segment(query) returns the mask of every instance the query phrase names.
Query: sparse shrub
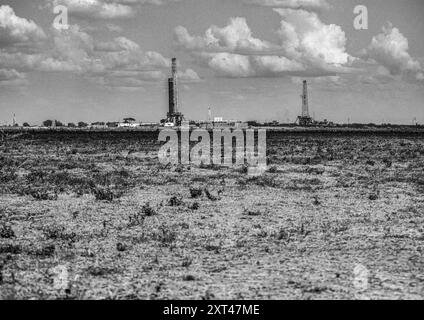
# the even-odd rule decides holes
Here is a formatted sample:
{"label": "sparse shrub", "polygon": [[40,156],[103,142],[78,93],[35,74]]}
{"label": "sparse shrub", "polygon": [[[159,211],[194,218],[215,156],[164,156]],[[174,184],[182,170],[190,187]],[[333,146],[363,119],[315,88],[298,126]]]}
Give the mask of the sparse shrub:
{"label": "sparse shrub", "polygon": [[58,199],[58,195],[57,190],[51,190],[41,187],[35,188],[30,187],[19,190],[18,194],[22,196],[30,196],[34,199],[38,201],[55,201]]}
{"label": "sparse shrub", "polygon": [[325,171],[325,169],[320,167],[316,168],[318,167],[310,167],[306,169],[306,171],[307,173],[313,175],[311,174],[318,175],[323,175]]}
{"label": "sparse shrub", "polygon": [[202,162],[199,167],[201,169],[217,171],[221,170],[221,166],[214,164],[206,164]]}
{"label": "sparse shrub", "polygon": [[0,182],[2,183],[6,183],[11,182],[16,180],[17,176],[15,172],[13,171],[6,172],[0,171]]}
{"label": "sparse shrub", "polygon": [[115,269],[102,267],[96,266],[91,266],[87,268],[86,271],[89,275],[97,277],[104,276],[115,273],[118,271]]}
{"label": "sparse shrub", "polygon": [[278,173],[278,168],[275,166],[270,166],[267,171],[269,173]]}
{"label": "sparse shrub", "polygon": [[65,227],[61,226],[57,226],[53,225],[55,226],[48,226],[44,228],[42,230],[45,237],[50,240],[59,240],[69,242],[75,242],[77,237],[78,236],[74,233],[67,233]]}
{"label": "sparse shrub", "polygon": [[141,211],[137,212],[129,217],[130,222],[129,223],[129,227],[140,226],[138,225],[143,225],[146,218],[146,217],[150,217],[158,215],[158,214],[155,209],[151,207],[150,203],[146,203],[142,208]]}
{"label": "sparse shrub", "polygon": [[191,266],[193,262],[193,259],[188,257],[185,257],[182,263],[182,267],[183,267],[187,268]]}
{"label": "sparse shrub", "polygon": [[137,212],[129,217],[129,222],[128,227],[133,227],[143,225],[146,217],[142,212]]}
{"label": "sparse shrub", "polygon": [[194,281],[197,279],[192,275],[186,275],[183,277],[183,281]]}
{"label": "sparse shrub", "polygon": [[242,174],[247,174],[249,171],[249,167],[248,165],[244,165],[242,166],[236,170],[238,172]]}
{"label": "sparse shrub", "polygon": [[97,186],[92,189],[92,192],[97,200],[100,201],[107,201],[111,202],[115,199],[122,197],[122,193],[117,191],[113,190],[109,187],[108,187]]}
{"label": "sparse shrub", "polygon": [[387,168],[391,168],[392,166],[392,161],[390,159],[386,158],[384,160],[383,158],[383,163],[386,167]]}
{"label": "sparse shrub", "polygon": [[378,200],[379,197],[378,196],[376,193],[373,193],[369,195],[369,200],[374,201]]}
{"label": "sparse shrub", "polygon": [[276,235],[277,240],[282,241],[286,241],[290,240],[291,236],[290,233],[283,229],[281,229]]}
{"label": "sparse shrub", "polygon": [[195,187],[191,188],[190,187],[190,192],[191,198],[195,199],[198,198],[202,197],[203,193],[203,190],[199,188],[193,188]]}
{"label": "sparse shrub", "polygon": [[21,254],[23,250],[21,245],[7,244],[2,244],[4,245],[0,245],[0,254],[8,254],[17,255]]}
{"label": "sparse shrub", "polygon": [[210,201],[218,201],[219,199],[216,195],[215,197],[212,193],[211,195],[210,191],[206,188],[205,187],[204,191],[207,197]]}
{"label": "sparse shrub", "polygon": [[206,251],[215,252],[217,254],[219,254],[220,251],[222,246],[220,245],[222,244],[216,245],[218,244],[207,244],[205,247]]}
{"label": "sparse shrub", "polygon": [[175,168],[174,172],[179,173],[183,173],[184,171],[184,167],[183,165],[179,165]]}
{"label": "sparse shrub", "polygon": [[366,165],[370,166],[374,166],[375,165],[375,161],[371,160],[367,160],[366,163]]}
{"label": "sparse shrub", "polygon": [[145,216],[150,217],[158,215],[158,214],[155,209],[151,207],[150,203],[149,202],[147,203],[143,206],[142,211],[143,212]]}
{"label": "sparse shrub", "polygon": [[267,175],[260,175],[262,176],[250,177],[247,181],[248,183],[252,183],[258,185],[258,186],[275,188],[279,186],[278,185],[275,178],[271,176]]}
{"label": "sparse shrub", "polygon": [[173,230],[172,230],[167,226],[163,225],[159,228],[159,232],[157,235],[157,240],[158,240],[164,244],[170,244],[176,241],[177,237],[177,233]]}
{"label": "sparse shrub", "polygon": [[200,204],[198,202],[194,202],[190,207],[191,210],[196,211],[200,209]]}
{"label": "sparse shrub", "polygon": [[15,234],[13,230],[10,226],[5,225],[1,225],[0,228],[0,238],[8,239],[15,238]]}
{"label": "sparse shrub", "polygon": [[260,210],[254,209],[245,209],[243,213],[243,215],[250,216],[261,216],[262,214]]}
{"label": "sparse shrub", "polygon": [[178,207],[184,204],[183,203],[183,202],[181,198],[177,196],[173,196],[173,198],[172,196],[168,203],[168,206],[174,207]]}
{"label": "sparse shrub", "polygon": [[55,246],[53,245],[46,245],[48,246],[44,246],[33,251],[31,253],[38,257],[43,258],[47,258],[53,256],[55,253]]}
{"label": "sparse shrub", "polygon": [[318,206],[321,205],[321,201],[320,203],[319,198],[318,196],[314,196],[313,204],[314,206]]}

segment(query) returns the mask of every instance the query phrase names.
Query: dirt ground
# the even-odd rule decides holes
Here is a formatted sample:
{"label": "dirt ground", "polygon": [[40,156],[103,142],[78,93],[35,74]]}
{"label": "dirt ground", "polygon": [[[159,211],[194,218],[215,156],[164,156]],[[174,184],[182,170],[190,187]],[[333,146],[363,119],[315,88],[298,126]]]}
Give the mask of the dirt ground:
{"label": "dirt ground", "polygon": [[214,166],[161,166],[157,158],[159,148],[158,133],[68,133],[31,133],[0,141],[0,299],[424,299],[424,134],[268,133],[268,171],[261,177],[248,176],[246,168],[221,168]]}

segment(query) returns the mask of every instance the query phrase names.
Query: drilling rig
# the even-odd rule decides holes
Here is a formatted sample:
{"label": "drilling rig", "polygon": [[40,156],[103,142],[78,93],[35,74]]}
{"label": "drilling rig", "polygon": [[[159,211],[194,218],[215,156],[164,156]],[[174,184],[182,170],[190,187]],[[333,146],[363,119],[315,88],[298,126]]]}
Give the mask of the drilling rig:
{"label": "drilling rig", "polygon": [[170,127],[180,126],[184,120],[184,116],[179,110],[180,107],[179,102],[178,81],[177,59],[173,57],[172,62],[172,77],[168,79],[169,99],[169,111],[167,115],[167,119],[164,125]]}
{"label": "drilling rig", "polygon": [[303,83],[303,92],[301,96],[302,102],[302,112],[301,116],[298,117],[297,122],[300,126],[310,126],[314,124],[315,122],[309,113],[309,104],[308,89],[308,85],[306,80],[304,80]]}

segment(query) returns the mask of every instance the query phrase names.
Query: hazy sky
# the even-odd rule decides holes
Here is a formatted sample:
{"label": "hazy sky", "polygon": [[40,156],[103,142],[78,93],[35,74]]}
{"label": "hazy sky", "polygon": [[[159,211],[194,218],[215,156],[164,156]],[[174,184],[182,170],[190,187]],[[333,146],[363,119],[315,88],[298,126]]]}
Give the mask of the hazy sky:
{"label": "hazy sky", "polygon": [[[424,124],[424,2],[420,0],[162,0],[0,0],[0,124],[10,123],[15,112],[18,121],[36,124],[52,118],[67,122],[117,121],[129,115],[145,122],[163,119],[167,111],[167,78],[170,72],[170,58],[174,56],[179,59],[182,111],[188,119],[207,119],[209,105],[214,115],[229,119],[294,121],[301,110],[301,79],[310,81],[310,105],[315,118],[344,122],[350,117],[352,122],[374,122],[411,123],[414,117]],[[69,8],[68,30],[54,29],[54,7],[61,4]],[[354,7],[360,4],[368,8],[369,30],[354,29]]]}

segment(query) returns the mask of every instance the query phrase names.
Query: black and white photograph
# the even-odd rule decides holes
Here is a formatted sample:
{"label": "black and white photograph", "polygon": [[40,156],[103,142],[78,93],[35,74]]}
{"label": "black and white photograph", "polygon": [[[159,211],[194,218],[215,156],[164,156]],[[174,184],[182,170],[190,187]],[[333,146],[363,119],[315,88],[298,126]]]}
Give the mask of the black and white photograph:
{"label": "black and white photograph", "polygon": [[[167,301],[156,316],[162,319],[205,319],[217,316],[263,316],[267,312],[261,302],[320,300],[424,300],[424,0],[0,0],[0,301],[100,300]],[[198,301],[216,301],[200,305],[189,304]]]}

